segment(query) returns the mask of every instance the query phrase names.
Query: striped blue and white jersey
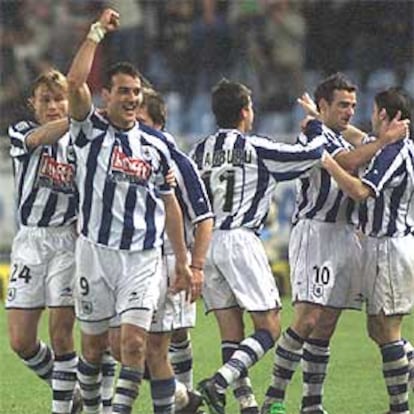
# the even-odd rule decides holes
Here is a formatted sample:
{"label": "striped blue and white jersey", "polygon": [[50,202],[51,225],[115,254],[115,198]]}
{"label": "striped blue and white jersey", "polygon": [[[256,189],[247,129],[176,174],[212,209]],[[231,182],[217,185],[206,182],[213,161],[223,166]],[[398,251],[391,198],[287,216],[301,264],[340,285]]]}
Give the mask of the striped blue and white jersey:
{"label": "striped blue and white jersey", "polygon": [[291,145],[274,142],[268,138],[257,136],[245,136],[239,131],[235,129],[219,129],[217,133],[204,139],[195,146],[191,154],[206,185],[215,216],[215,229],[227,230],[242,227],[257,231],[262,228],[270,206],[272,195],[277,182],[289,180],[299,177],[312,167],[319,165],[323,150],[322,140],[318,138],[312,141],[306,146],[301,144]]}
{"label": "striped blue and white jersey", "polygon": [[375,155],[361,177],[362,182],[370,187],[374,193],[374,197],[370,197],[359,205],[359,226],[363,233],[372,237],[401,237],[413,232],[414,228],[414,218],[412,212],[414,197],[414,144],[409,138],[387,146]]}
{"label": "striped blue and white jersey", "polygon": [[[355,202],[344,193],[327,171],[321,168],[313,168],[305,175],[300,178],[297,182],[295,209],[292,219],[293,224],[302,219],[314,219],[322,222],[339,223],[352,223],[352,214],[355,208]],[[333,158],[342,151],[349,151],[354,147],[345,140],[341,134],[336,133],[324,125],[321,125],[320,135],[316,138],[321,138],[324,142],[325,149]],[[305,141],[299,141],[305,144],[309,142],[305,137]],[[303,133],[300,137],[304,137]]]}
{"label": "striped blue and white jersey", "polygon": [[171,193],[173,191],[164,179],[170,167],[171,157],[166,142],[154,135],[153,130],[137,123],[127,131],[117,129],[101,114],[93,107],[86,119],[80,122],[71,119],[70,132],[74,139],[74,144],[77,160],[77,169],[76,180],[79,192],[79,229],[81,234],[93,243],[115,249],[139,251],[161,246],[165,222],[164,204],[159,195]]}
{"label": "striped blue and white jersey", "polygon": [[[172,165],[177,185],[175,189],[175,193],[183,213],[184,227],[184,231],[186,246],[190,248],[194,240],[193,234],[195,225],[202,221],[213,217],[213,215],[210,204],[204,184],[193,161],[185,154],[179,150],[170,134],[164,132],[163,134],[171,145],[170,149],[172,161]],[[173,251],[167,236],[165,236],[164,249],[164,254],[171,254]]]}
{"label": "striped blue and white jersey", "polygon": [[8,130],[11,144],[10,154],[12,158],[15,181],[15,193],[17,212],[17,220],[19,225],[39,227],[54,227],[67,225],[73,223],[77,216],[77,193],[75,185],[75,154],[69,133],[64,134],[56,144],[40,146],[31,150],[26,147],[26,138],[40,126],[30,121],[22,121],[10,126]]}

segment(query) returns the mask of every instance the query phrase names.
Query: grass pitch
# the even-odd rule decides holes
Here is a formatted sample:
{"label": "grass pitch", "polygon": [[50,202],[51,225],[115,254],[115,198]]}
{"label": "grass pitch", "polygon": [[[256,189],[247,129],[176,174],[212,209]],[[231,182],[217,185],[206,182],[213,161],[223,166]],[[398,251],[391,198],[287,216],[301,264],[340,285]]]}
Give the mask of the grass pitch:
{"label": "grass pitch", "polygon": [[[325,407],[330,414],[382,414],[387,411],[387,396],[381,370],[381,361],[378,349],[368,338],[365,332],[365,313],[349,311],[343,314],[331,344],[331,359],[325,389]],[[6,325],[6,312],[1,308],[0,313],[0,414],[43,414],[50,413],[50,402],[51,394],[49,388],[26,369],[9,348]],[[192,333],[194,357],[194,371],[195,383],[204,378],[211,375],[220,364],[220,343],[214,315],[204,316],[201,302],[199,303],[198,324]],[[250,372],[257,399],[261,402],[269,382],[272,368],[273,352],[269,352]],[[301,373],[299,370],[295,375],[292,383],[288,390],[287,414],[298,414],[301,394]],[[133,413],[152,414],[152,409],[148,384],[144,384],[141,389],[139,398],[135,405]],[[404,336],[414,342],[414,317],[406,317],[404,324]],[[292,316],[292,309],[289,300],[285,299],[282,317],[284,328],[288,325]],[[230,392],[228,392],[227,414],[238,414],[237,406]],[[47,341],[47,316],[45,313],[41,326],[41,337]],[[412,392],[410,398],[411,407],[414,407],[414,396]],[[246,327],[250,330],[250,323],[246,318]]]}

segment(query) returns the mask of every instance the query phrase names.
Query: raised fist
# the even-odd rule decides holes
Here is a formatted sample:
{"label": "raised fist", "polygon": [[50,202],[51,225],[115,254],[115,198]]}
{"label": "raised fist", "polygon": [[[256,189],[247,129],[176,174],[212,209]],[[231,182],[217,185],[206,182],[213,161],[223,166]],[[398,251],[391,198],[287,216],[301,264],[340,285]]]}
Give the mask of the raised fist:
{"label": "raised fist", "polygon": [[119,13],[112,9],[107,8],[103,11],[99,19],[99,21],[102,26],[106,31],[107,32],[115,31],[118,27],[120,23],[119,18],[120,20],[120,16]]}

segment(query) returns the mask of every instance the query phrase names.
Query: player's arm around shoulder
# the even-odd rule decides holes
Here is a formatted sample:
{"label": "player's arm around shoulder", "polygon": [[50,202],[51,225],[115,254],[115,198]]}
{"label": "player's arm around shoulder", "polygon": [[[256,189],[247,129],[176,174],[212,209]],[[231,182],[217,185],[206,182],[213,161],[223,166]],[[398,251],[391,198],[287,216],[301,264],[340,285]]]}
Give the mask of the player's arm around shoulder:
{"label": "player's arm around shoulder", "polygon": [[390,123],[383,126],[379,132],[377,137],[368,141],[364,140],[365,143],[350,151],[345,151],[341,153],[335,158],[338,163],[349,172],[355,172],[358,168],[367,164],[377,153],[388,145],[395,143],[407,136],[409,129],[409,120],[401,120],[401,112],[398,112],[396,116],[392,119]]}
{"label": "player's arm around shoulder", "polygon": [[58,120],[52,121],[38,127],[30,132],[27,136],[25,141],[26,145],[29,150],[33,150],[39,146],[48,145],[52,145],[65,135],[66,132],[68,132],[69,122],[67,118],[63,118]]}
{"label": "player's arm around shoulder", "polygon": [[364,201],[366,199],[371,196],[373,196],[373,192],[369,186],[362,182],[359,178],[355,177],[349,173],[327,152],[325,152],[322,161],[322,165],[329,173],[334,179],[337,183],[340,188],[350,197],[354,200],[358,202]]}

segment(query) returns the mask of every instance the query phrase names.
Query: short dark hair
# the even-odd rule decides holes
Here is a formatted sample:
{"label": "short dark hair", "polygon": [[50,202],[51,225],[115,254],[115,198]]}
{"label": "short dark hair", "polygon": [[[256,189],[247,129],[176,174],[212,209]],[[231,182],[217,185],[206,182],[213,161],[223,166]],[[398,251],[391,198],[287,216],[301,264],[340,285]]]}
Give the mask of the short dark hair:
{"label": "short dark hair", "polygon": [[104,75],[103,84],[103,88],[110,90],[113,85],[112,81],[114,76],[119,73],[128,75],[135,78],[142,80],[142,76],[138,70],[129,62],[119,62],[110,66],[106,71]]}
{"label": "short dark hair", "polygon": [[377,106],[378,110],[385,109],[388,116],[391,121],[396,115],[398,111],[401,111],[401,119],[411,119],[411,102],[410,98],[401,88],[397,87],[392,87],[380,92],[376,95],[374,99]]}
{"label": "short dark hair", "polygon": [[149,88],[143,88],[143,99],[141,105],[146,107],[148,114],[154,123],[161,125],[162,130],[165,126],[166,120],[166,107],[165,102],[161,94],[153,89]]}
{"label": "short dark hair", "polygon": [[314,94],[315,101],[319,111],[319,103],[322,98],[326,100],[330,104],[333,100],[335,90],[344,90],[350,92],[356,92],[357,88],[343,73],[338,72],[324,79],[317,87]]}
{"label": "short dark hair", "polygon": [[223,79],[212,89],[212,108],[218,127],[223,128],[236,128],[241,119],[241,110],[249,105],[251,95],[251,91],[244,85],[240,83],[228,81],[227,79]]}

